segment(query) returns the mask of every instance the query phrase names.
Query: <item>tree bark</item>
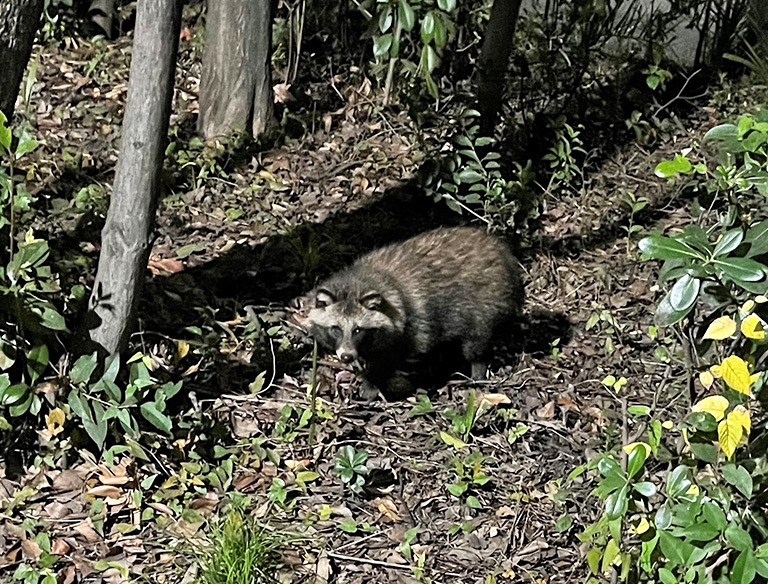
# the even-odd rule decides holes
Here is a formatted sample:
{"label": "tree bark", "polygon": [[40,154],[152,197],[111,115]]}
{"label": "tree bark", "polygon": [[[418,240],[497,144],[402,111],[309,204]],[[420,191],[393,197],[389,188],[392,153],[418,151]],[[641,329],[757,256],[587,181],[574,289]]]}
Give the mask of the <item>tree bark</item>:
{"label": "tree bark", "polygon": [[250,132],[255,137],[269,129],[273,119],[273,93],[271,75],[271,0],[216,0],[208,2],[205,43],[199,100],[200,112],[197,128],[206,139],[221,137],[238,130]]}
{"label": "tree bark", "polygon": [[29,60],[36,32],[38,28],[43,8],[44,0],[0,0],[0,70],[2,77],[0,84],[0,109],[10,121],[13,115],[19,87]]}
{"label": "tree bark", "polygon": [[519,14],[521,4],[521,0],[494,0],[489,21],[486,28],[485,37],[479,58],[478,83],[478,110],[481,115],[481,122],[484,133],[489,134],[492,130],[500,108],[510,57],[513,47],[515,29]]}
{"label": "tree bark", "polygon": [[750,15],[755,33],[763,53],[768,57],[768,1],[764,0],[750,0]]}
{"label": "tree bark", "polygon": [[106,223],[102,232],[102,246],[94,288],[90,300],[90,318],[96,325],[90,332],[90,338],[111,354],[124,349],[131,333],[136,302],[145,276],[148,258],[151,248],[150,231],[153,224],[160,187],[159,183],[170,116],[176,58],[180,28],[182,0],[139,0],[138,4],[128,93],[122,133],[121,149]]}

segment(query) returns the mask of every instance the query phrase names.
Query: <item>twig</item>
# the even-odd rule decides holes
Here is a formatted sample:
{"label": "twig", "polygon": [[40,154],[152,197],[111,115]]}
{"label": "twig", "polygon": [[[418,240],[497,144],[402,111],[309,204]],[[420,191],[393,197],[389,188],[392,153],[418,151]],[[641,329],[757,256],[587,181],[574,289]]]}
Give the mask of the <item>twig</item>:
{"label": "twig", "polygon": [[393,569],[406,570],[410,570],[411,566],[407,564],[398,564],[362,557],[350,556],[333,552],[327,552],[327,555],[332,558],[336,559],[369,564]]}
{"label": "twig", "polygon": [[661,112],[672,104],[676,101],[681,98],[682,94],[690,82],[697,74],[701,72],[701,69],[698,69],[691,74],[691,75],[687,77],[685,82],[676,96],[663,105],[659,107],[653,115],[658,116]]}
{"label": "twig", "polygon": [[309,429],[309,435],[308,440],[310,449],[313,445],[315,436],[316,413],[317,391],[317,361],[318,349],[317,342],[315,339],[312,357],[312,371],[311,402],[310,408],[311,414]]}

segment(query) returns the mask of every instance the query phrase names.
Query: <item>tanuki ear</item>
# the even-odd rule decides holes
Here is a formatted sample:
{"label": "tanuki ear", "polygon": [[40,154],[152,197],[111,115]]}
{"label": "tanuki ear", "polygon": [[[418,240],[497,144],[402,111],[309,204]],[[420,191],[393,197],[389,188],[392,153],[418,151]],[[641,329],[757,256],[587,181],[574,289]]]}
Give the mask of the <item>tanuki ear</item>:
{"label": "tanuki ear", "polygon": [[369,292],[362,295],[360,299],[360,303],[366,308],[372,310],[381,310],[384,304],[384,300],[382,296],[377,292]]}
{"label": "tanuki ear", "polygon": [[328,290],[324,289],[318,289],[316,293],[315,304],[317,308],[323,308],[335,302],[335,298]]}

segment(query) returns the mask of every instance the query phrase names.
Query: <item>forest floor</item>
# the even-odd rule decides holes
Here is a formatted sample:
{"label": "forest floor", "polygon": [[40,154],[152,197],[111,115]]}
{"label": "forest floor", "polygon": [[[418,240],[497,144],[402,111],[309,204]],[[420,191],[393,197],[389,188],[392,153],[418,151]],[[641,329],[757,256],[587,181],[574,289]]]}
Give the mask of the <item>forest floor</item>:
{"label": "forest floor", "polygon": [[[687,201],[652,173],[657,163],[695,141],[715,122],[703,108],[648,147],[635,142],[605,153],[578,189],[547,198],[536,243],[522,251],[527,293],[524,350],[516,358],[500,347],[488,382],[473,384],[458,376],[402,401],[357,402],[352,372],[321,355],[317,371],[320,410],[310,438],[307,386],[312,382],[311,345],[294,332],[284,309],[286,302],[307,289],[317,275],[327,274],[363,251],[460,217],[421,195],[410,182],[422,158],[408,115],[375,106],[370,85],[360,72],[338,72],[331,81],[296,86],[305,102],[321,94],[324,108],[304,119],[301,133],[264,152],[252,146],[211,155],[210,146],[179,139],[168,176],[169,194],[158,211],[157,234],[136,340],[160,366],[170,363],[184,374],[193,409],[207,407],[233,438],[234,468],[210,459],[206,468],[224,477],[222,489],[212,489],[199,461],[184,458],[184,445],[196,440],[194,427],[171,456],[153,462],[162,480],[149,483],[151,463],[136,464],[135,453],[125,452],[110,466],[87,455],[70,469],[32,467],[25,477],[0,478],[0,575],[41,555],[40,543],[29,536],[41,525],[58,553],[58,582],[190,582],[195,573],[194,554],[207,526],[234,490],[250,496],[250,513],[282,535],[280,581],[353,583],[370,582],[583,582],[588,571],[577,535],[599,515],[599,500],[589,496],[591,472],[566,480],[567,475],[604,448],[637,437],[643,426],[626,415],[627,404],[648,404],[660,419],[688,403],[687,383],[665,349],[672,339],[651,338],[657,265],[639,260],[635,236],[626,237],[631,220],[648,230],[669,230],[688,221]],[[114,172],[128,72],[129,40],[88,42],[78,39],[61,48],[38,48],[39,67],[27,111],[42,147],[35,153],[33,191],[39,202],[32,225],[51,239],[58,267],[81,270],[83,284],[92,281],[106,194]],[[200,52],[193,35],[182,40],[171,135],[182,135],[195,117]],[[367,487],[353,494],[334,471],[335,457],[346,445],[367,452]],[[483,408],[462,443],[447,439],[467,410],[471,391]],[[628,193],[649,199],[647,209],[630,219]],[[601,383],[608,374],[628,381],[619,393]],[[467,491],[456,497],[448,487],[474,478]],[[168,338],[192,350],[168,355]],[[137,507],[135,493],[142,490],[145,501]]]}

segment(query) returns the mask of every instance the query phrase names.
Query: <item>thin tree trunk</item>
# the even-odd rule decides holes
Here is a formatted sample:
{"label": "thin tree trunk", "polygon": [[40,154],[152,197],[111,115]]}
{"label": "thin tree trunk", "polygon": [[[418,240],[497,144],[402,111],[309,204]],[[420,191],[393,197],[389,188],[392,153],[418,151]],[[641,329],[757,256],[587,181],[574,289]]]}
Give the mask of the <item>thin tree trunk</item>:
{"label": "thin tree trunk", "polygon": [[266,131],[273,121],[273,94],[271,74],[271,0],[216,0],[208,3],[205,44],[199,101],[199,131],[207,139],[225,136],[234,130],[248,131],[255,137]]}
{"label": "thin tree trunk", "polygon": [[481,122],[485,134],[491,133],[500,108],[510,57],[513,47],[515,30],[522,0],[494,0],[489,21],[486,28],[485,37],[479,58],[478,93],[478,109],[481,114]]}
{"label": "thin tree trunk", "polygon": [[43,8],[44,0],[0,0],[0,109],[8,119],[12,119],[19,87],[30,56],[36,32],[38,28]]}
{"label": "thin tree trunk", "polygon": [[750,15],[754,30],[761,48],[764,54],[768,56],[768,0],[750,0]]}
{"label": "thin tree trunk", "polygon": [[125,348],[132,329],[135,306],[144,279],[151,246],[150,235],[160,188],[159,181],[168,129],[181,15],[182,0],[139,0],[138,5],[127,101],[122,132],[121,148],[109,210],[102,234],[102,246],[94,288],[90,300],[91,313],[100,321],[90,332],[90,338],[111,354]]}

